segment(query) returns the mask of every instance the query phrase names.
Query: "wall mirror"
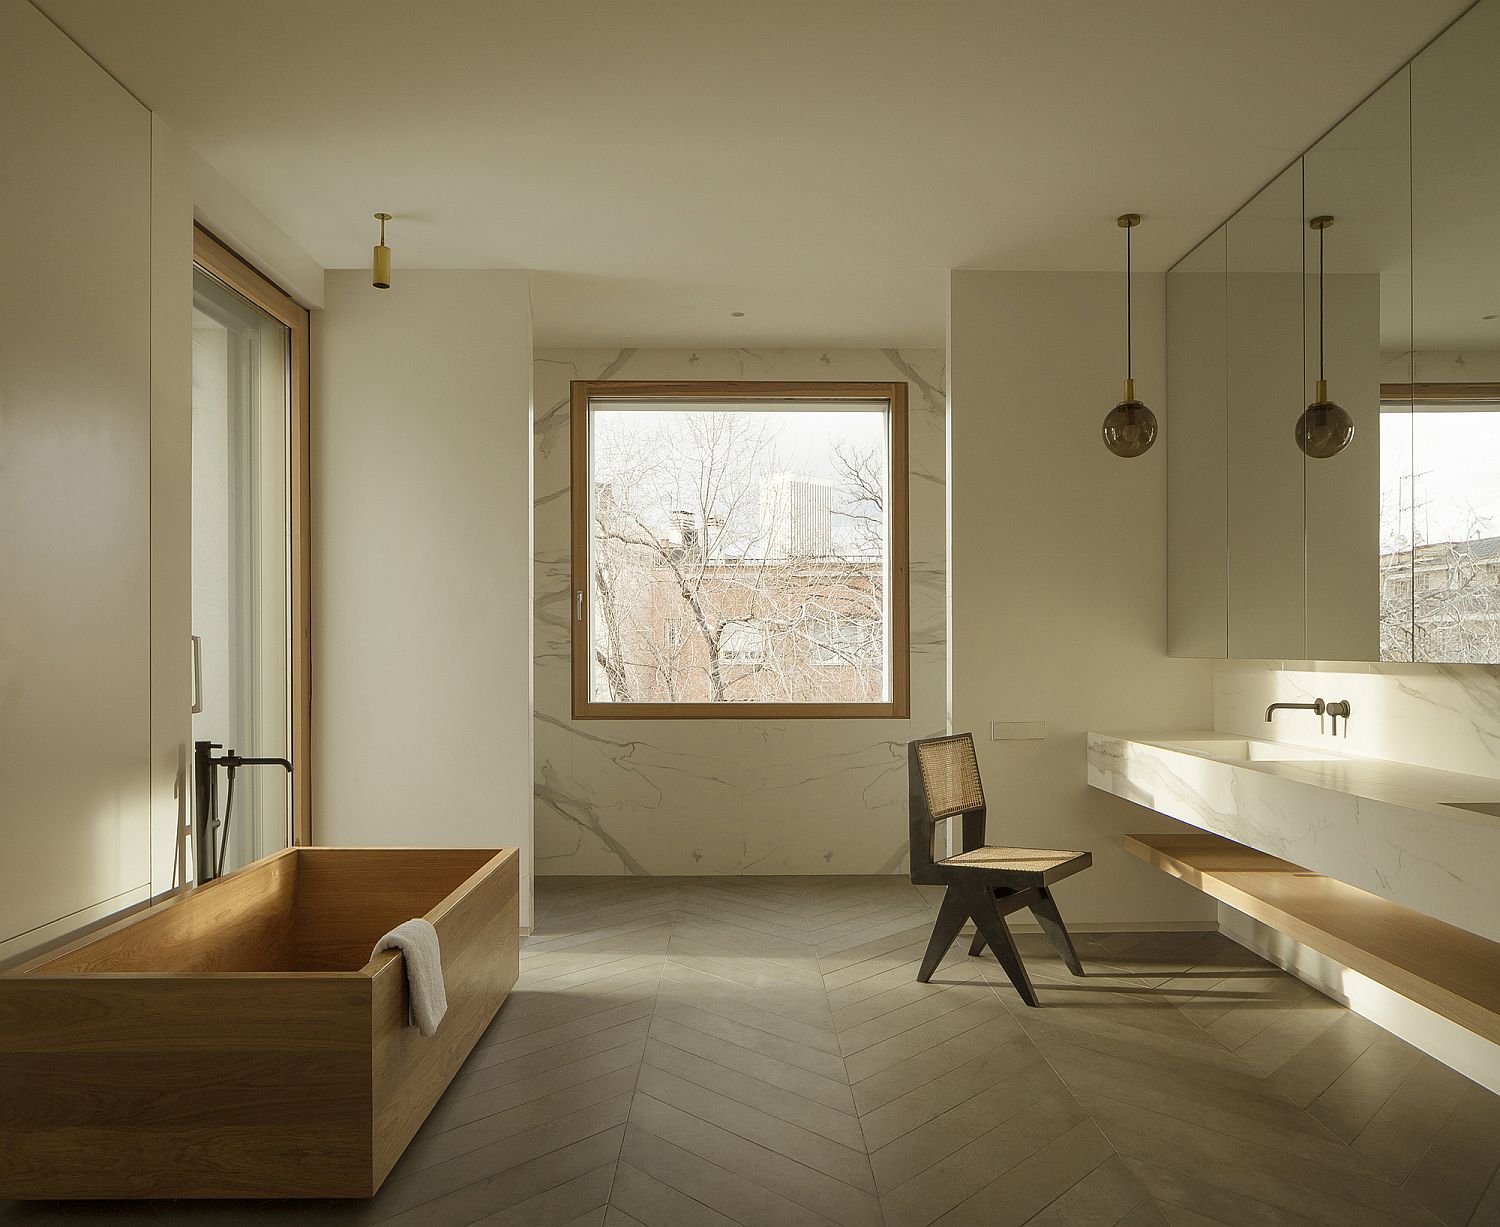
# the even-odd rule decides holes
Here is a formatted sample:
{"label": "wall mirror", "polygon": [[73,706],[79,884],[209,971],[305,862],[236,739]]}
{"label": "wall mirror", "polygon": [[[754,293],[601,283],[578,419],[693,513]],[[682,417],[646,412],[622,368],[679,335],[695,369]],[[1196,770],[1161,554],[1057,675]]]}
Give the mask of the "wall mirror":
{"label": "wall mirror", "polygon": [[1384,382],[1394,421],[1409,412],[1409,459],[1398,467],[1407,477],[1394,513],[1393,534],[1408,542],[1412,559],[1403,584],[1391,583],[1387,600],[1395,620],[1405,614],[1411,630],[1403,659],[1456,663],[1500,663],[1500,237],[1500,78],[1494,67],[1500,48],[1500,3],[1489,0],[1471,10],[1412,64],[1413,343],[1410,364],[1393,363]]}
{"label": "wall mirror", "polygon": [[[1398,613],[1388,624],[1384,595],[1399,590],[1399,573],[1411,567],[1405,535],[1393,531],[1395,509],[1402,498],[1401,465],[1409,456],[1409,405],[1382,404],[1381,383],[1407,359],[1411,346],[1411,169],[1409,71],[1404,69],[1303,156],[1304,218],[1333,217],[1326,229],[1301,228],[1306,270],[1305,338],[1301,401],[1311,401],[1321,365],[1331,396],[1352,416],[1355,437],[1338,456],[1305,459],[1307,658],[1334,660],[1410,659],[1409,641]],[[1319,284],[1319,242],[1323,245],[1323,278]]]}
{"label": "wall mirror", "polygon": [[[1500,663],[1500,241],[1500,73],[1500,0],[1483,0],[1168,272],[1169,650],[1172,655],[1261,659]],[[1333,457],[1304,457],[1293,429],[1321,374],[1354,423],[1354,439]],[[1321,232],[1308,224],[1321,215],[1334,218]]]}
{"label": "wall mirror", "polygon": [[1302,168],[1299,161],[1280,175],[1227,222],[1227,435],[1228,655],[1235,658],[1302,658],[1304,654],[1304,524],[1302,455],[1293,442],[1293,429],[1303,398],[1303,313]]}
{"label": "wall mirror", "polygon": [[1227,653],[1227,602],[1228,582],[1227,503],[1223,493],[1227,469],[1227,226],[1221,226],[1167,274],[1167,329],[1174,342],[1167,355],[1172,429],[1167,434],[1169,508],[1190,509],[1174,521],[1177,530],[1169,536],[1168,572],[1174,578],[1168,623],[1168,651],[1177,656],[1224,657]]}

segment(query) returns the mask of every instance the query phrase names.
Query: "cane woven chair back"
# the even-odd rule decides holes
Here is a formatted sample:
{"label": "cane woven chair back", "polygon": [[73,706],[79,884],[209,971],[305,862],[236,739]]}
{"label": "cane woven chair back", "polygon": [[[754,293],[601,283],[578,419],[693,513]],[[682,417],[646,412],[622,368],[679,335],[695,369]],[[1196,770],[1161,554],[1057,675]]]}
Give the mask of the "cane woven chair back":
{"label": "cane woven chair back", "polygon": [[984,809],[985,801],[972,734],[965,733],[921,742],[916,745],[917,759],[930,816],[935,820]]}

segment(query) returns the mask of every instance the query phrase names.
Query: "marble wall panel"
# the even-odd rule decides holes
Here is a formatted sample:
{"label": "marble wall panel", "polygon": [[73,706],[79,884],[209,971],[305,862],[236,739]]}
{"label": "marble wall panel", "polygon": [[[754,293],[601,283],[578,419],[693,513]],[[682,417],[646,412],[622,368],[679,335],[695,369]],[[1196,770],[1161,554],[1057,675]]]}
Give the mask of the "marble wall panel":
{"label": "marble wall panel", "polygon": [[[905,742],[947,728],[946,355],[937,350],[539,350],[535,353],[535,680],[536,865],[538,874],[856,874],[905,872],[907,840]],[[912,716],[909,721],[571,720],[569,381],[606,378],[661,380],[905,380],[909,387],[909,420]]]}
{"label": "marble wall panel", "polygon": [[[1396,664],[1364,664],[1273,661],[1229,661],[1216,664],[1214,675],[1214,728],[1223,731],[1476,775],[1500,778],[1500,666]],[[1277,712],[1271,724],[1264,720],[1266,706],[1277,701],[1305,702],[1317,697],[1351,702],[1352,717],[1335,741],[1329,721],[1320,732],[1318,717],[1309,712]]]}

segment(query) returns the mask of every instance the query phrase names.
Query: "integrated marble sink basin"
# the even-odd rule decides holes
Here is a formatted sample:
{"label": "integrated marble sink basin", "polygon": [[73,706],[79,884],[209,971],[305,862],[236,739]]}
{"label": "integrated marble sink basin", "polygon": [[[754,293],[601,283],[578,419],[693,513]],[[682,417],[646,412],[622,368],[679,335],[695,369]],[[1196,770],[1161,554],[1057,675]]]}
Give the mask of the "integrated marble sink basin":
{"label": "integrated marble sink basin", "polygon": [[1327,754],[1291,746],[1251,739],[1207,739],[1196,740],[1161,741],[1163,747],[1215,759],[1248,762],[1266,762],[1335,761],[1339,756]]}
{"label": "integrated marble sink basin", "polygon": [[1500,818],[1500,802],[1441,802],[1445,807],[1469,811]]}

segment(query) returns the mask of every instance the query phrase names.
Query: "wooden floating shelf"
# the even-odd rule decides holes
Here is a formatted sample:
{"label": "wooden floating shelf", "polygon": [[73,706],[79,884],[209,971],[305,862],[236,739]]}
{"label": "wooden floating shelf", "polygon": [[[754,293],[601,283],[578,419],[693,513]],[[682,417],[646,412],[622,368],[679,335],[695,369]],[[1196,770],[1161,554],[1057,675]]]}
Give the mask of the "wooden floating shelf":
{"label": "wooden floating shelf", "polygon": [[1329,877],[1207,832],[1166,834],[1126,834],[1121,839],[1127,851],[1247,915],[1492,1042],[1500,1043],[1500,944]]}

